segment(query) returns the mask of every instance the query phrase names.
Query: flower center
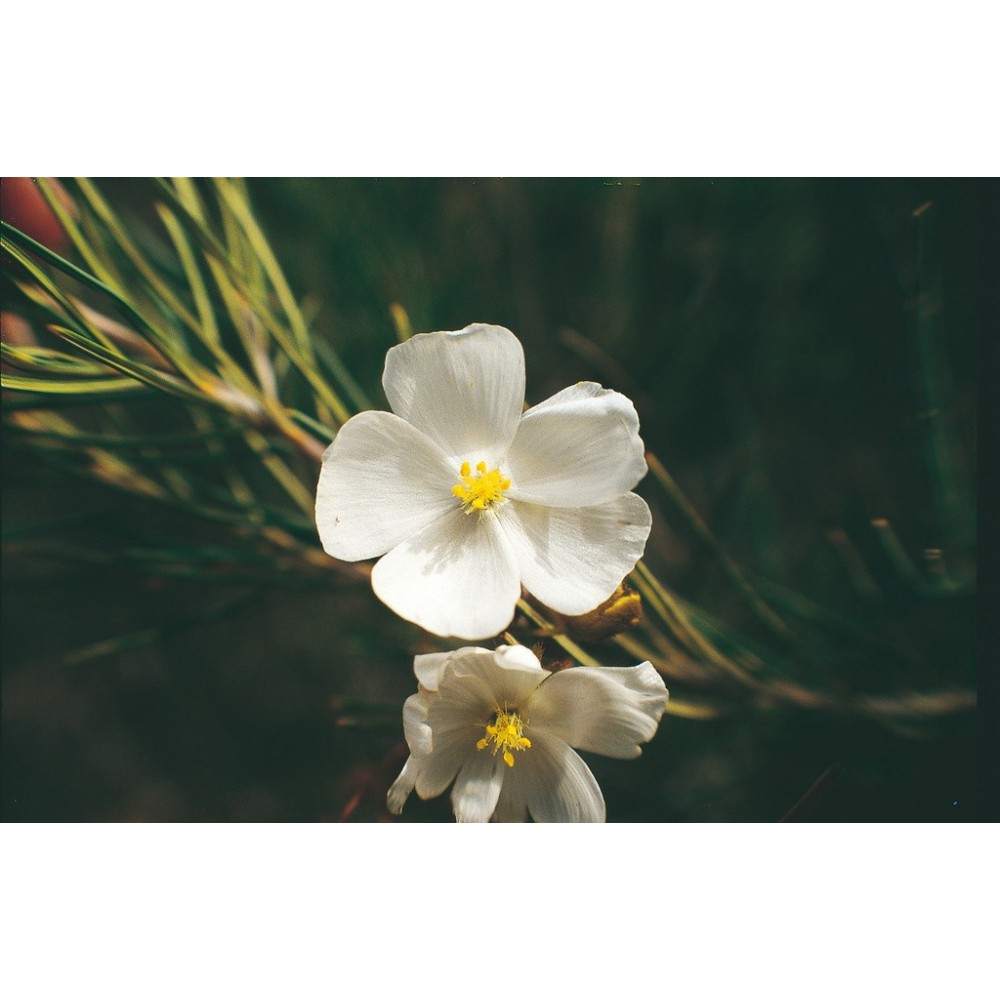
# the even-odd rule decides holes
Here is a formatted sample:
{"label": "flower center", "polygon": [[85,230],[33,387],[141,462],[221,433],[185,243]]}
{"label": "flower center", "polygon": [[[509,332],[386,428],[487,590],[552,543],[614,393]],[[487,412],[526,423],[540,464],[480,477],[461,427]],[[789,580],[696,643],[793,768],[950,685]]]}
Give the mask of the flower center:
{"label": "flower center", "polygon": [[476,743],[477,750],[485,750],[493,743],[492,752],[494,756],[501,750],[504,762],[510,767],[514,767],[514,758],[512,750],[521,751],[531,747],[531,741],[523,735],[523,721],[516,711],[510,711],[497,707],[493,724],[487,724],[485,728],[487,735]]}
{"label": "flower center", "polygon": [[453,494],[460,499],[466,514],[476,511],[483,512],[489,508],[504,502],[504,491],[510,487],[511,481],[502,474],[498,468],[487,471],[486,462],[480,461],[476,466],[476,472],[472,473],[469,462],[463,462],[459,472],[461,482],[452,488]]}

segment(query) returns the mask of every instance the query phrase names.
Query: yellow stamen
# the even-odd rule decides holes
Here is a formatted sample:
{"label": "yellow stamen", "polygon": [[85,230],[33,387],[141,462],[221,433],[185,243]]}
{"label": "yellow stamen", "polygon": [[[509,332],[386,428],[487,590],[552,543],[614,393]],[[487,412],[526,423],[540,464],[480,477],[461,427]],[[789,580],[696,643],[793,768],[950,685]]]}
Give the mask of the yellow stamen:
{"label": "yellow stamen", "polygon": [[523,735],[523,721],[516,711],[510,711],[497,707],[493,723],[485,726],[486,736],[476,743],[477,750],[487,749],[492,742],[494,756],[501,750],[505,764],[510,767],[514,767],[514,756],[511,750],[520,751],[531,748],[531,741]]}
{"label": "yellow stamen", "polygon": [[490,508],[505,502],[504,492],[511,486],[511,481],[500,472],[499,467],[488,471],[485,461],[480,461],[476,466],[476,474],[472,473],[469,462],[463,462],[459,471],[460,483],[451,488],[453,493],[461,502],[466,514],[476,511],[481,513]]}

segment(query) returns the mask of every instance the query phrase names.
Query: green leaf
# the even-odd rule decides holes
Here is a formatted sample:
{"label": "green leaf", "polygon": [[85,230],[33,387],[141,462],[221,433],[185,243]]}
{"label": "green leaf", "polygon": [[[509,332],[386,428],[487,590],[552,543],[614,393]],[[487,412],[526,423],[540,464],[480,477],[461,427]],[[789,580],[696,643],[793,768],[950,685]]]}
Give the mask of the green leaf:
{"label": "green leaf", "polygon": [[60,380],[11,375],[4,373],[0,378],[3,388],[14,391],[32,392],[41,394],[80,395],[95,393],[129,394],[142,389],[141,385],[131,378],[113,378]]}

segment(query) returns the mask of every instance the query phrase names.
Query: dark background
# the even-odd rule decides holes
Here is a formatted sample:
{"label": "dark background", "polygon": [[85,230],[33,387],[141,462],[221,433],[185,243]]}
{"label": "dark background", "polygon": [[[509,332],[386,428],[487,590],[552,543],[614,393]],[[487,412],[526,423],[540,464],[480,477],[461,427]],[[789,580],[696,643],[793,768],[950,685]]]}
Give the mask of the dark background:
{"label": "dark background", "polygon": [[[730,554],[748,571],[848,617],[885,641],[882,653],[845,641],[836,651],[837,683],[845,690],[888,694],[977,686],[975,578],[978,340],[987,274],[982,246],[994,192],[985,182],[930,180],[388,180],[252,180],[257,212],[317,336],[329,339],[377,407],[384,351],[396,341],[388,306],[400,302],[416,330],[455,329],[477,321],[505,324],[525,343],[529,402],[585,377],[626,392],[637,403],[645,445],[663,461]],[[415,687],[408,655],[418,637],[360,586],[232,588],[147,575],[112,557],[104,566],[13,551],[3,561],[3,819],[10,821],[292,821],[384,819],[384,792],[402,764],[400,704]],[[981,806],[975,716],[969,711],[904,722],[747,704],[711,722],[668,717],[638,763],[589,758],[615,821],[774,821],[788,814],[818,778],[821,786],[793,815],[817,821],[943,821],[979,819]],[[122,540],[211,538],[211,527],[104,488],[55,476],[3,435],[4,538],[31,522],[77,520],[58,532],[115,550]],[[655,511],[648,560],[670,588],[741,626],[740,611],[716,569],[647,480],[639,488]],[[928,550],[940,550],[957,587],[945,593],[903,580],[877,541],[871,519],[887,518],[925,581],[934,577]],[[140,181],[101,185],[143,227],[149,192]],[[406,819],[449,819],[447,798],[424,804],[411,797]],[[841,554],[845,537],[866,566],[869,586],[858,584]],[[136,638],[105,656],[79,657],[80,650],[124,634]]]}

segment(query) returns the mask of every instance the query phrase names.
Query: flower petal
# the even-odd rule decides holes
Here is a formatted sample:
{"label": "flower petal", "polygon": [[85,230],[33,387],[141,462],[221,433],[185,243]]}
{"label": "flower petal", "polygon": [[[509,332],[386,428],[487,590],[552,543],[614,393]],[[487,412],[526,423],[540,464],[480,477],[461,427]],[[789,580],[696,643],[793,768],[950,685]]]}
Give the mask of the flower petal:
{"label": "flower petal", "polygon": [[326,553],[336,558],[352,561],[380,556],[456,507],[456,500],[451,491],[456,475],[449,458],[425,435],[392,413],[367,411],[348,420],[324,454],[317,493],[316,524]]}
{"label": "flower petal", "polygon": [[605,803],[597,781],[583,760],[563,741],[551,735],[531,728],[532,747],[519,756],[509,775],[505,775],[505,786],[510,785],[509,793],[505,796],[503,816],[516,815],[524,807],[536,822],[604,822],[606,817]]}
{"label": "flower petal", "polygon": [[513,499],[555,507],[576,507],[591,506],[615,499],[632,489],[647,472],[643,443],[638,433],[639,421],[634,405],[626,396],[591,382],[579,382],[525,412],[521,418],[515,438],[507,457],[505,472],[514,481],[508,495]]}
{"label": "flower petal", "polygon": [[[470,689],[468,683],[457,687],[448,684],[449,679],[456,674],[478,676],[484,668],[489,668],[493,663],[498,651],[514,648],[523,649],[534,662],[535,671],[542,669],[540,664],[531,652],[524,647],[514,647],[500,646],[497,650],[474,646],[467,646],[448,652],[439,652],[416,655],[414,659],[414,672],[421,687],[429,691],[437,692],[444,682],[446,692],[460,691],[460,696]],[[487,689],[480,686],[485,701],[492,705],[492,696]]]}
{"label": "flower petal", "polygon": [[497,664],[506,670],[525,671],[532,673],[543,669],[537,655],[528,646],[518,645],[500,645],[495,649],[494,654]]}
{"label": "flower petal", "polygon": [[401,813],[406,800],[415,787],[416,777],[419,770],[419,764],[412,756],[407,759],[401,772],[387,792],[387,807],[390,813],[397,815]]}
{"label": "flower petal", "polygon": [[429,691],[436,691],[450,659],[455,654],[452,652],[437,652],[425,654],[417,654],[414,659],[414,673],[421,687]]}
{"label": "flower petal", "polygon": [[428,722],[429,696],[428,692],[419,692],[406,699],[403,709],[403,719],[404,737],[412,755],[416,757],[422,757],[430,754],[433,746],[433,736],[431,727]]}
{"label": "flower petal", "polygon": [[[480,675],[480,666],[490,666],[493,660],[492,650],[469,648],[457,652],[441,678],[437,692],[429,696],[428,723],[435,734],[443,734],[462,730],[470,747],[484,735],[484,729],[494,712],[496,701],[489,686]],[[463,664],[468,672],[462,673]]]}
{"label": "flower petal", "polygon": [[516,562],[505,532],[501,529],[493,512],[467,515],[460,509],[455,509],[385,555],[375,566],[372,573],[372,587],[377,596],[400,616],[438,635],[452,635],[467,639],[483,639],[497,634],[510,623],[520,591]]}
{"label": "flower petal", "polygon": [[525,822],[528,818],[527,804],[523,796],[519,795],[517,788],[518,784],[517,780],[506,780],[503,784],[492,819],[493,822],[504,823],[516,823]]}
{"label": "flower petal", "polygon": [[501,758],[485,751],[477,751],[466,758],[455,782],[451,797],[457,822],[488,822],[494,812],[505,776],[503,772],[506,767]]}
{"label": "flower petal", "polygon": [[601,505],[576,509],[547,507],[512,501],[499,509],[499,516],[517,560],[521,581],[532,594],[552,609],[566,615],[581,615],[591,610],[611,595],[642,555],[651,525],[651,515],[645,502],[635,494],[628,493],[618,499]]}
{"label": "flower petal", "polygon": [[411,758],[419,763],[414,776],[414,786],[419,796],[423,799],[433,798],[443,793],[455,778],[459,770],[469,757],[478,752],[475,745],[476,737],[465,731],[455,730],[448,733],[434,733],[434,748],[429,756],[421,758]]}
{"label": "flower petal", "polygon": [[535,689],[550,673],[543,670],[536,656],[525,646],[500,646],[494,651],[484,651],[490,655],[473,659],[466,657],[457,657],[451,662],[455,681],[448,683],[448,696],[453,697],[456,689],[467,685],[476,684],[478,689],[486,692],[485,708],[491,713],[496,707],[515,708],[527,702]]}
{"label": "flower petal", "polygon": [[626,759],[637,757],[642,752],[639,744],[648,742],[655,734],[668,697],[663,680],[651,664],[646,662],[630,668],[578,667],[557,672],[539,686],[526,709],[531,727],[540,726],[573,747],[615,758]]}
{"label": "flower petal", "polygon": [[382,382],[392,410],[434,440],[455,462],[454,474],[462,461],[484,461],[494,468],[506,454],[515,433],[524,402],[524,355],[519,340],[507,328],[475,323],[459,331],[420,334],[388,350]]}

